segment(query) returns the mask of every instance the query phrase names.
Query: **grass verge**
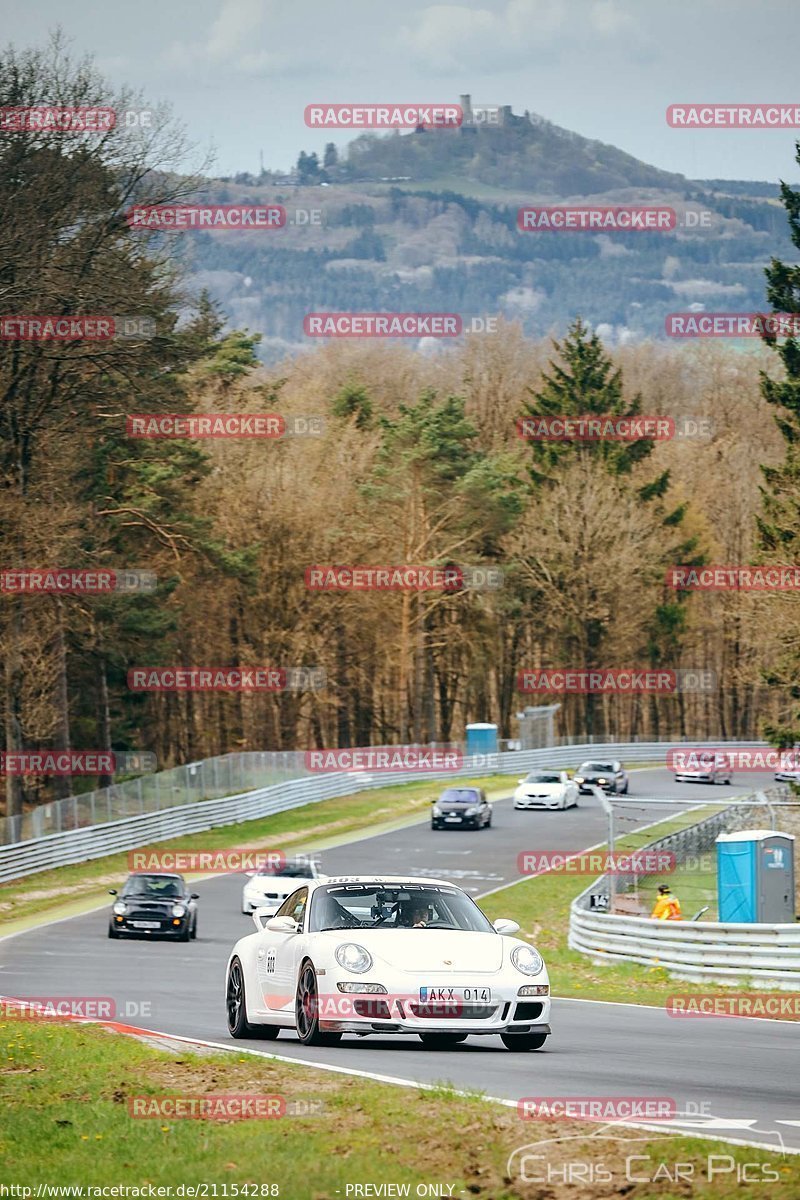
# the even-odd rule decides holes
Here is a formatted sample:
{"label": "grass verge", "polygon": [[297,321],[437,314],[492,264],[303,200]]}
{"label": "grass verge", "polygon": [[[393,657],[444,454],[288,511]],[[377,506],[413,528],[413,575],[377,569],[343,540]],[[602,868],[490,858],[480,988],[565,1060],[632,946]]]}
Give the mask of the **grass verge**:
{"label": "grass verge", "polygon": [[[514,1109],[493,1105],[477,1096],[457,1096],[447,1088],[411,1090],[241,1054],[201,1054],[159,1049],[97,1027],[5,1018],[0,1020],[0,1101],[3,1113],[0,1146],[4,1183],[35,1189],[39,1185],[145,1188],[216,1185],[206,1196],[279,1196],[288,1200],[337,1200],[349,1196],[403,1195],[472,1196],[488,1200],[576,1200],[624,1195],[630,1200],[677,1197],[753,1200],[765,1194],[765,1182],[779,1183],[774,1195],[797,1195],[800,1190],[800,1157],[615,1126],[612,1140],[593,1138],[599,1127],[580,1122],[521,1120]],[[235,1121],[130,1115],[133,1100],[140,1099],[232,1096],[280,1096],[297,1115]],[[508,1174],[508,1155],[524,1145],[531,1156],[522,1165],[530,1183],[520,1179],[520,1155]],[[749,1164],[746,1183],[738,1180],[743,1163]],[[440,1191],[416,1191],[436,1183]],[[679,1167],[685,1182],[672,1181]],[[641,1156],[626,1167],[626,1156]]]}

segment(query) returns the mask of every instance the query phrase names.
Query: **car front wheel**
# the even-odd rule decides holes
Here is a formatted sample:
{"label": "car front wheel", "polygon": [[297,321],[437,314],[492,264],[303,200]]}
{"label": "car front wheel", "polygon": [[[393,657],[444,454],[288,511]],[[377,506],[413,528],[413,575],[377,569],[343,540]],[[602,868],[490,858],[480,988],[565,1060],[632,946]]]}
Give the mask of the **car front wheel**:
{"label": "car front wheel", "polygon": [[538,1050],[542,1048],[547,1040],[548,1034],[525,1034],[503,1033],[500,1035],[503,1043],[509,1050],[524,1051],[529,1051]]}
{"label": "car front wheel", "polygon": [[301,971],[296,994],[295,1013],[296,1026],[299,1039],[305,1045],[335,1045],[341,1040],[341,1033],[333,1032],[323,1033],[319,1027],[319,1004],[316,974],[311,962],[306,962]]}

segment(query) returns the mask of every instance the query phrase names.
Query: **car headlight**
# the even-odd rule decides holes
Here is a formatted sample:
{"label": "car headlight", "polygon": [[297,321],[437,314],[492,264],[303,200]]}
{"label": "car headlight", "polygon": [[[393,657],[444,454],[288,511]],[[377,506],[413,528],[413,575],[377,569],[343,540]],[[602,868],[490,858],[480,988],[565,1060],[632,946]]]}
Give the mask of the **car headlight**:
{"label": "car headlight", "polygon": [[575,775],[577,776],[574,776],[574,782],[581,784],[585,781],[584,777]]}
{"label": "car headlight", "polygon": [[124,915],[127,911],[127,905],[121,901],[117,901],[113,906],[113,910],[114,914],[119,915]]}
{"label": "car headlight", "polygon": [[353,973],[363,973],[369,970],[373,964],[372,957],[364,947],[353,943],[346,943],[337,947],[335,954],[336,959],[340,966]]}
{"label": "car headlight", "polygon": [[438,805],[434,804],[432,808],[432,815],[437,817],[442,815],[442,811]]}
{"label": "car headlight", "polygon": [[607,783],[609,781],[604,777],[598,777],[597,783],[600,785]]}
{"label": "car headlight", "polygon": [[545,984],[541,985],[524,985],[518,989],[517,997],[540,996],[545,996],[549,995],[549,985]]}
{"label": "car headlight", "polygon": [[543,969],[544,965],[542,957],[533,947],[526,945],[518,945],[511,951],[511,960],[516,969],[527,975],[538,975]]}
{"label": "car headlight", "polygon": [[186,908],[180,904],[175,904],[172,909],[172,916],[175,918],[183,918],[186,914]]}
{"label": "car headlight", "polygon": [[466,809],[465,815],[470,816],[474,816],[479,814],[480,810],[479,806],[471,806]]}

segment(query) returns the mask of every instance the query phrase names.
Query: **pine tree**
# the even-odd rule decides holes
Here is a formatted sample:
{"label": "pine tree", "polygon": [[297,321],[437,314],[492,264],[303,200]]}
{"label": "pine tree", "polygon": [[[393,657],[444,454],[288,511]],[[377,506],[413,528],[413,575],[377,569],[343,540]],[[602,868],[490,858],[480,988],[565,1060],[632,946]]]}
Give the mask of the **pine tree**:
{"label": "pine tree", "polygon": [[[796,564],[800,559],[800,339],[788,338],[778,343],[774,333],[766,332],[763,339],[779,357],[783,368],[781,378],[775,379],[762,372],[762,394],[767,401],[776,407],[775,421],[785,442],[785,458],[778,466],[763,466],[762,513],[756,517],[760,545],[765,559],[773,563]],[[776,747],[784,749],[796,746],[800,741],[800,665],[797,648],[797,620],[791,620],[795,633],[786,637],[786,649],[781,659],[774,663],[766,678],[771,687],[781,688],[787,700],[780,720],[764,727],[765,736]],[[774,313],[800,314],[800,265],[784,263],[774,258],[765,270],[767,299]],[[787,215],[792,244],[800,250],[800,192],[782,182],[781,199]],[[794,607],[793,597],[786,597],[785,604]],[[798,142],[796,160],[800,163],[800,146]]]}

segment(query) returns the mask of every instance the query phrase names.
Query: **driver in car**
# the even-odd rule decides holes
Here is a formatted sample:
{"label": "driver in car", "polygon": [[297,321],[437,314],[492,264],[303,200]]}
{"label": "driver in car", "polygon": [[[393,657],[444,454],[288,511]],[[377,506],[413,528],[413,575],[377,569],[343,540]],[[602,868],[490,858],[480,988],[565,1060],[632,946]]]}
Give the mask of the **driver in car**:
{"label": "driver in car", "polygon": [[429,907],[417,900],[404,905],[401,911],[399,924],[409,927],[416,928],[422,928],[427,927],[430,919]]}

